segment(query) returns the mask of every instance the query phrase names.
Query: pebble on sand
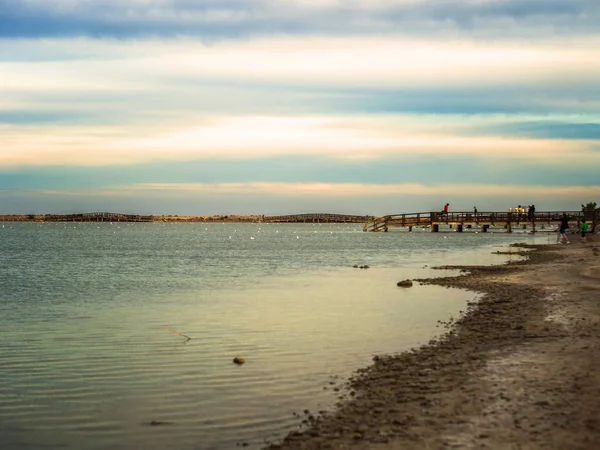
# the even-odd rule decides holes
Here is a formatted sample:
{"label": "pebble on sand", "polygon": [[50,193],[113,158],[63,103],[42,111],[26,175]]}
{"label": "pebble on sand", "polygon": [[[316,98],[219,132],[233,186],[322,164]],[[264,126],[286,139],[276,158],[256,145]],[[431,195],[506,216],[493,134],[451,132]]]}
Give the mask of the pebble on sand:
{"label": "pebble on sand", "polygon": [[405,280],[399,281],[397,284],[397,286],[402,287],[412,287],[413,285],[413,284],[412,280],[407,279]]}
{"label": "pebble on sand", "polygon": [[236,357],[233,359],[233,363],[238,364],[236,365],[241,365],[245,363],[245,359],[244,358]]}

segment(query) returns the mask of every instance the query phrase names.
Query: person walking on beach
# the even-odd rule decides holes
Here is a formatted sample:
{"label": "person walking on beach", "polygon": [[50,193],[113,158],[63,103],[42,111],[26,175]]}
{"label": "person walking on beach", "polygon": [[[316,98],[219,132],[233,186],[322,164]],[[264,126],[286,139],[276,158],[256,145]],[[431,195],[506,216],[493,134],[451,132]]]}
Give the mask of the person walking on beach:
{"label": "person walking on beach", "polygon": [[585,220],[586,219],[583,219],[581,225],[581,241],[582,243],[586,243],[587,242],[586,237],[586,235],[588,231],[588,225]]}
{"label": "person walking on beach", "polygon": [[562,218],[561,219],[559,232],[557,238],[557,244],[564,242],[567,244],[571,243],[570,242],[566,235],[567,230],[569,229],[568,218],[566,214],[563,214]]}

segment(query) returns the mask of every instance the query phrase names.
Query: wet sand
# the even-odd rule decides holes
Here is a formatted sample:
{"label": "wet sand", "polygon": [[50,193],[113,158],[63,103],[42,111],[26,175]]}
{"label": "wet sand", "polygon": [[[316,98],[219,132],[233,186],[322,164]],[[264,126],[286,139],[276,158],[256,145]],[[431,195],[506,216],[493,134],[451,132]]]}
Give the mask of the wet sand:
{"label": "wet sand", "polygon": [[418,281],[423,284],[436,284],[481,292],[481,298],[459,317],[441,325],[448,330],[443,337],[420,348],[401,354],[375,357],[373,365],[357,372],[340,391],[342,399],[335,412],[314,416],[306,411],[307,426],[270,447],[286,449],[436,449],[440,448],[541,449],[600,449],[600,277],[600,237],[590,237],[587,244],[580,244],[573,234],[570,245],[531,246],[528,260],[501,266],[460,267],[467,275]]}

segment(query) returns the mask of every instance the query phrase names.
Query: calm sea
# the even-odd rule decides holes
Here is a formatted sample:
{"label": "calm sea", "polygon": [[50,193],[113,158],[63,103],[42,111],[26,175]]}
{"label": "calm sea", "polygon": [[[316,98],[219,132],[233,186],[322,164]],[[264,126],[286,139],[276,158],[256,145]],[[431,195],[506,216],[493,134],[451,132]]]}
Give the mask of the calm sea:
{"label": "calm sea", "polygon": [[[2,449],[227,449],[246,442],[256,449],[298,427],[300,420],[292,414],[333,408],[339,394],[329,382],[340,382],[358,368],[369,364],[374,354],[399,352],[428,341],[441,332],[436,321],[457,314],[474,295],[470,293],[432,286],[396,287],[397,280],[443,274],[428,268],[437,264],[487,264],[504,262],[506,257],[491,254],[516,241],[532,241],[529,235],[412,232],[363,233],[359,225],[325,224],[238,224],[4,223],[0,228],[0,442]],[[247,359],[242,367],[231,363],[235,356]],[[352,269],[352,265],[371,265],[369,270]],[[151,421],[168,422],[159,426],[150,426]],[[190,336],[190,341],[170,329]]]}

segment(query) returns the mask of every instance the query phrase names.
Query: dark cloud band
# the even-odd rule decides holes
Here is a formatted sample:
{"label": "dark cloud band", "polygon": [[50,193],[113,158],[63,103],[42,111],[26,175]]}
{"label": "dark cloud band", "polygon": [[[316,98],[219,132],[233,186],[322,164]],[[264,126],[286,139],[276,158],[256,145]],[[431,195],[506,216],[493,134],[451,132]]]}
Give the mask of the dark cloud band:
{"label": "dark cloud band", "polygon": [[510,0],[479,2],[465,0],[445,1],[403,2],[391,1],[374,9],[367,2],[348,0],[332,5],[299,6],[293,3],[271,0],[157,0],[140,3],[107,0],[100,2],[76,1],[42,1],[0,0],[0,37],[8,38],[23,37],[27,38],[80,36],[130,38],[149,36],[172,37],[188,35],[209,39],[238,38],[246,36],[277,34],[304,35],[365,35],[387,33],[417,35],[471,34],[504,39],[514,37],[565,34],[572,35],[597,33],[600,20],[600,2],[593,0]]}

